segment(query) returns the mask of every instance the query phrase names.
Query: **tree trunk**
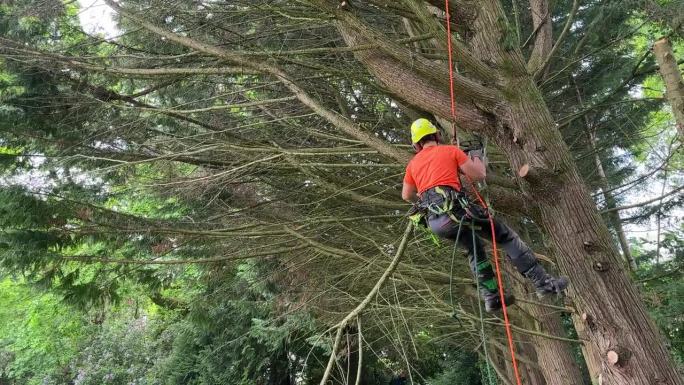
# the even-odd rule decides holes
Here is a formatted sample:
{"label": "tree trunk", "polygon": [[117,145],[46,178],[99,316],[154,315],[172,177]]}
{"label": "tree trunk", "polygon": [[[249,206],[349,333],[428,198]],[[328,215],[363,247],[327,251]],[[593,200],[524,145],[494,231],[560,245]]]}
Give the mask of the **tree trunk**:
{"label": "tree trunk", "polygon": [[579,312],[589,314],[595,321],[593,327],[585,329],[589,342],[601,357],[601,373],[603,384],[651,385],[656,384],[683,384],[665,347],[664,340],[648,315],[635,287],[625,272],[608,230],[577,170],[569,150],[562,139],[538,89],[525,69],[525,65],[519,52],[501,47],[502,35],[507,33],[501,20],[506,18],[497,0],[479,1],[480,11],[475,28],[479,32],[474,46],[488,49],[479,49],[499,68],[507,68],[505,90],[510,110],[498,116],[499,128],[492,139],[504,150],[515,170],[526,164],[531,167],[523,186],[532,202],[536,202],[539,212],[538,220],[556,247],[559,268],[572,280],[569,292]]}
{"label": "tree trunk", "polygon": [[[574,360],[570,343],[539,336],[533,338],[540,368],[548,385],[585,385],[579,366]],[[564,336],[565,332],[559,315],[559,311],[539,306],[522,305],[527,309],[536,322],[537,330],[543,333],[554,336]]]}
{"label": "tree trunk", "polygon": [[[593,384],[598,383],[598,379],[601,372],[601,356],[594,345],[590,344],[581,344],[581,349],[587,368],[589,376]],[[579,339],[584,340],[588,340],[590,336],[587,331],[593,324],[593,320],[586,318],[588,317],[586,313],[582,314],[572,314],[573,322]]]}
{"label": "tree trunk", "polygon": [[[520,343],[516,344],[516,351],[518,352],[520,357],[524,357],[531,362],[519,362],[520,371],[524,379],[523,383],[533,385],[549,385],[554,382],[549,383],[545,379],[548,373],[542,367],[539,354],[545,354],[539,350],[535,337],[529,341],[525,341],[521,339]],[[517,318],[524,320],[519,324],[529,330],[535,330],[534,326],[536,321],[530,316],[521,312],[515,312],[522,316]],[[514,320],[512,323],[516,323]]]}
{"label": "tree trunk", "polygon": [[[530,199],[538,204],[541,224],[549,235],[557,251],[559,268],[571,279],[570,293],[578,310],[591,315],[596,321],[594,327],[586,330],[591,342],[603,356],[602,371],[604,384],[682,384],[681,380],[664,345],[662,337],[649,317],[634,285],[625,273],[618,253],[614,248],[610,235],[573,163],[568,149],[562,141],[536,87],[529,81],[527,85],[519,88],[528,94],[520,93],[519,103],[512,103],[512,119],[525,127],[523,134],[529,150],[536,151],[535,157],[547,158],[534,167],[528,177]],[[533,160],[521,151],[517,151],[509,144],[511,164],[519,166]],[[608,353],[621,350],[619,364],[612,364],[607,361]],[[536,95],[530,99],[526,95]]]}
{"label": "tree trunk", "polygon": [[[502,350],[494,344],[490,343],[489,352],[490,365],[492,370],[492,380],[497,380],[498,378],[497,384],[510,385],[514,384],[512,368],[510,366],[510,360],[506,357],[507,349]],[[483,378],[487,378],[486,371],[483,371]]]}
{"label": "tree trunk", "polygon": [[672,108],[680,138],[684,139],[684,83],[680,72],[670,43],[667,38],[663,38],[654,43],[653,50],[660,67],[660,72],[664,81],[666,89],[666,96]]}
{"label": "tree trunk", "polygon": [[[534,348],[525,350],[534,350],[533,356],[536,356],[539,367],[529,369],[538,369],[542,374],[547,385],[585,385],[580,369],[574,359],[570,343],[540,336],[532,336],[531,341]],[[567,337],[558,310],[553,309],[518,301],[516,306],[520,307],[523,313],[527,315],[524,327],[552,336]],[[529,298],[531,294],[528,285],[520,280],[520,274],[508,263],[506,269],[506,274],[510,277],[511,287],[517,298]]]}
{"label": "tree trunk", "polygon": [[[506,18],[497,0],[484,0],[479,2],[480,11],[475,28],[478,33],[475,45],[488,48],[485,55],[500,68],[507,68],[505,90],[510,110],[497,116],[500,122],[494,140],[508,156],[511,164],[516,170],[525,164],[530,166],[524,186],[530,200],[537,204],[539,215],[538,221],[549,235],[557,252],[558,266],[572,280],[569,292],[579,312],[589,314],[595,320],[593,328],[586,328],[589,343],[600,353],[603,384],[651,385],[656,384],[683,384],[665,347],[664,340],[648,315],[635,287],[623,269],[619,254],[614,247],[610,234],[577,170],[569,150],[562,139],[538,89],[525,69],[525,65],[519,52],[501,47],[502,35],[507,33],[501,20]],[[617,352],[618,360],[611,359],[613,352]]]}
{"label": "tree trunk", "polygon": [[[541,370],[530,365],[525,365],[526,375],[528,379],[528,383],[531,385],[548,385],[543,376]],[[533,350],[534,349],[526,348],[529,350]],[[536,356],[533,357],[536,358]]]}

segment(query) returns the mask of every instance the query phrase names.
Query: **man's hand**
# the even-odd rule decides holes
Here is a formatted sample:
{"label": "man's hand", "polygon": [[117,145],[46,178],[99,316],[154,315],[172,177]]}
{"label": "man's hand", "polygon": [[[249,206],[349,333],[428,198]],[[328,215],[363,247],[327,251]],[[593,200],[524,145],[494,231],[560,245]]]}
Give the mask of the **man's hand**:
{"label": "man's hand", "polygon": [[473,160],[477,159],[476,158],[480,159],[483,163],[486,163],[483,149],[473,149],[469,151],[468,150],[467,155]]}
{"label": "man's hand", "polygon": [[475,137],[474,139],[470,141],[464,142],[462,147],[464,152],[468,155],[471,160],[476,161],[478,158],[486,167],[487,161],[484,150],[484,146],[482,141],[479,137]]}

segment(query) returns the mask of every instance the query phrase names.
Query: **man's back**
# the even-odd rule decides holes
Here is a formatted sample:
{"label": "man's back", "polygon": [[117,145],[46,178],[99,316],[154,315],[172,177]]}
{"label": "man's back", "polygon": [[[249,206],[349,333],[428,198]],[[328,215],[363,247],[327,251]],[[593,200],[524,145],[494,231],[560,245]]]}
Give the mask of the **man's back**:
{"label": "man's back", "polygon": [[439,186],[449,186],[457,190],[461,190],[461,185],[458,176],[458,168],[462,165],[469,159],[465,153],[455,146],[447,145],[434,145],[423,149],[411,160],[407,166],[404,182],[416,186],[417,190],[419,194],[432,187]]}

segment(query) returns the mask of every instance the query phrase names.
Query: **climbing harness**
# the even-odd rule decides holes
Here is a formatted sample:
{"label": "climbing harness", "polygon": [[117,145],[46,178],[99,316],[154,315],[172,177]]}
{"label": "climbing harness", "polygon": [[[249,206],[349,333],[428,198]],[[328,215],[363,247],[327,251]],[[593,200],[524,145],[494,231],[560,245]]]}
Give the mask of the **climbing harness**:
{"label": "climbing harness", "polygon": [[[456,193],[451,189],[445,189],[440,186],[436,186],[423,193],[428,196],[423,200],[427,203],[424,204],[427,210],[430,214],[439,215],[447,214],[455,223],[461,223],[462,219],[455,217],[453,213],[454,203],[458,203],[466,212],[469,217],[473,217],[473,215],[469,208],[469,203],[465,195]],[[442,200],[441,205],[434,202],[429,195],[433,195],[438,194]]]}
{"label": "climbing harness", "polygon": [[[493,258],[495,263],[495,269],[504,319],[504,323],[511,357],[512,364],[517,385],[522,385],[521,377],[519,372],[512,335],[510,322],[508,317],[500,268],[499,263],[499,259],[496,241],[494,221],[487,205],[480,195],[472,180],[466,174],[465,176],[472,188],[479,202],[486,211],[490,225],[492,237]],[[449,0],[445,0],[445,9],[446,15],[447,41],[449,68],[450,93],[452,128],[452,140],[457,137],[455,128],[456,114],[454,87],[453,52],[451,40],[452,35],[451,28],[451,22]],[[486,346],[483,333],[483,347]],[[456,140],[457,145],[459,145],[457,138]],[[489,370],[489,360],[487,363]]]}

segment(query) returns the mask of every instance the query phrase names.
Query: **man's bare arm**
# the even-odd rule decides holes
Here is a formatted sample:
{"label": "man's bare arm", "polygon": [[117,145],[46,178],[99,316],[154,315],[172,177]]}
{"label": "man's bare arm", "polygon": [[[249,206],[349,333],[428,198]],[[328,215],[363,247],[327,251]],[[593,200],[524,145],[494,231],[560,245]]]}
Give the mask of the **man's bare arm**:
{"label": "man's bare arm", "polygon": [[460,167],[461,172],[467,176],[474,181],[483,181],[486,177],[486,168],[484,164],[480,158],[474,157],[476,158],[470,158],[464,163]]}
{"label": "man's bare arm", "polygon": [[410,203],[412,203],[416,202],[419,198],[417,194],[417,190],[416,186],[404,182],[403,184],[402,193],[402,199]]}

